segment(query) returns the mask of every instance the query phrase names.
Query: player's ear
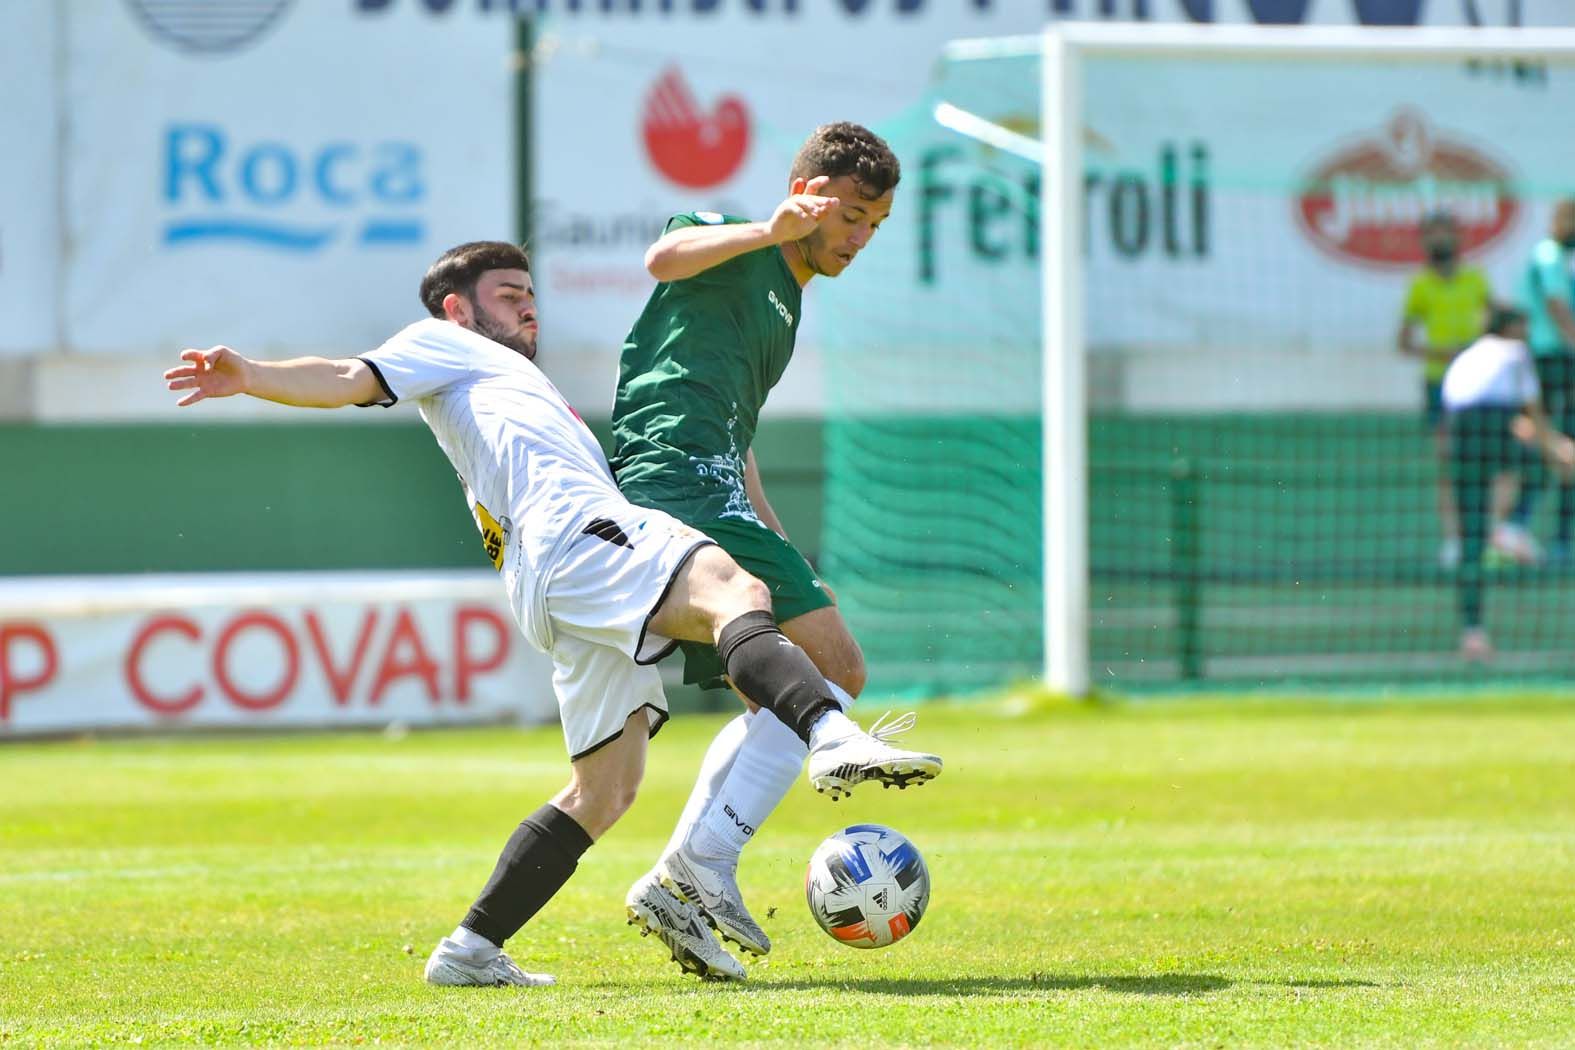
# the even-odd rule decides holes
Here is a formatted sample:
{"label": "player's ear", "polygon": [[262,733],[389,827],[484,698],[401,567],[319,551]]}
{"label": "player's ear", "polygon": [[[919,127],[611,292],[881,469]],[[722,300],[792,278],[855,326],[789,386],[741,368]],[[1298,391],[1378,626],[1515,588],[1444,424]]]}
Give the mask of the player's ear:
{"label": "player's ear", "polygon": [[790,179],[790,195],[797,195],[806,192],[809,179],[801,177]]}
{"label": "player's ear", "polygon": [[462,296],[457,293],[451,292],[441,300],[445,315],[450,321],[464,326],[470,322],[470,303]]}

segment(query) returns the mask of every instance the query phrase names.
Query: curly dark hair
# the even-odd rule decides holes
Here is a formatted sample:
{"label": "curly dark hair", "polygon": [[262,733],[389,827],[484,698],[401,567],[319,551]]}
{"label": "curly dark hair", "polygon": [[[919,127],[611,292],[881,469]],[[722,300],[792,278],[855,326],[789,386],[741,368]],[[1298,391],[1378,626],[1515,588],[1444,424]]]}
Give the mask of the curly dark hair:
{"label": "curly dark hair", "polygon": [[443,301],[448,294],[456,293],[473,302],[476,285],[484,272],[496,269],[520,269],[529,272],[530,268],[528,254],[523,247],[506,242],[492,241],[476,241],[462,244],[448,250],[431,264],[421,282],[419,292],[421,302],[435,318],[444,318]]}
{"label": "curly dark hair", "polygon": [[838,122],[818,127],[804,143],[793,162],[790,178],[812,178],[819,175],[851,177],[858,186],[860,195],[868,199],[877,199],[896,187],[900,179],[900,163],[885,141],[863,126],[847,122]]}

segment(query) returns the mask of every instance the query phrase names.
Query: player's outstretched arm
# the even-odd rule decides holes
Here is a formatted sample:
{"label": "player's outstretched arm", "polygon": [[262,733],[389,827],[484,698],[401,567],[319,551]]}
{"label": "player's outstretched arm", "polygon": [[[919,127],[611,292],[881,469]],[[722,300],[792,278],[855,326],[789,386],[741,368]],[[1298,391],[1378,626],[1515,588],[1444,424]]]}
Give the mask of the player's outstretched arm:
{"label": "player's outstretched arm", "polygon": [[1531,424],[1533,441],[1540,449],[1550,467],[1565,481],[1575,479],[1575,440],[1555,429],[1539,399],[1528,404],[1524,413]]}
{"label": "player's outstretched arm", "polygon": [[182,407],[204,400],[244,394],[290,406],[331,408],[378,401],[385,396],[374,372],[360,359],[330,360],[311,356],[276,362],[250,360],[227,346],[216,346],[207,350],[185,349],[180,356],[186,363],[163,373],[170,391],[189,391],[176,404]]}
{"label": "player's outstretched arm", "polygon": [[809,180],[795,180],[792,193],[780,204],[767,222],[682,227],[665,234],[646,251],[645,264],[651,275],[659,281],[672,282],[695,276],[740,255],[807,236],[840,202],[838,198],[820,196],[819,192],[829,180],[825,175]]}

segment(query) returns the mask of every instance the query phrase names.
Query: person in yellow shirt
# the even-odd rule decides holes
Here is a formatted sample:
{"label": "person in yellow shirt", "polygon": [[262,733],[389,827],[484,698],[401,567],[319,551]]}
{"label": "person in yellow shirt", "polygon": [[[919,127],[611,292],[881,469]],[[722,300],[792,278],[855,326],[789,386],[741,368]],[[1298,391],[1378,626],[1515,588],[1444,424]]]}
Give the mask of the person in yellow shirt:
{"label": "person in yellow shirt", "polygon": [[1419,230],[1427,263],[1408,286],[1397,342],[1400,352],[1424,361],[1424,411],[1426,427],[1433,436],[1438,462],[1437,504],[1443,540],[1439,553],[1440,564],[1447,569],[1457,568],[1461,557],[1460,522],[1450,475],[1450,443],[1441,400],[1442,379],[1454,357],[1482,334],[1491,304],[1491,285],[1481,269],[1461,264],[1459,227],[1451,213],[1436,210],[1423,218]]}

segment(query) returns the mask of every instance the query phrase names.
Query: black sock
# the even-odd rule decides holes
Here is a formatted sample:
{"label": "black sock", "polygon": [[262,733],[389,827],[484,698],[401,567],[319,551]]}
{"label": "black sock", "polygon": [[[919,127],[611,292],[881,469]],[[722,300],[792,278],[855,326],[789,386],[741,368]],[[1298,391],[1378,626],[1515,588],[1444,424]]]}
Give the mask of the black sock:
{"label": "black sock", "polygon": [[573,818],[548,803],[522,822],[505,845],[491,877],[461,925],[500,946],[513,935],[570,879],[579,859],[594,841]]}
{"label": "black sock", "polygon": [[805,652],[785,637],[769,612],[757,611],[741,615],[723,627],[719,637],[718,649],[732,681],[746,697],[773,713],[807,743],[812,725],[828,709],[841,709],[831,695],[824,678]]}

